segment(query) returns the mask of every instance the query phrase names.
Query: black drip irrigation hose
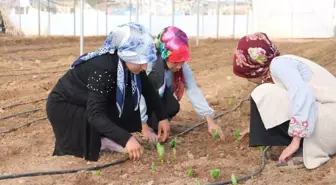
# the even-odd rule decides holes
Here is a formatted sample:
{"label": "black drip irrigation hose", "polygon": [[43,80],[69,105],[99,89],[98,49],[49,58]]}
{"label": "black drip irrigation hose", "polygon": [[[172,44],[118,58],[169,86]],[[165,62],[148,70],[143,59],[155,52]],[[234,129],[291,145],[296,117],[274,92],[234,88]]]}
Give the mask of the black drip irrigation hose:
{"label": "black drip irrigation hose", "polygon": [[24,105],[37,102],[47,100],[47,98],[42,99],[34,100],[31,101],[19,103],[9,105],[2,107],[0,107],[0,109],[4,110],[7,109],[18,106],[23,105]]}
{"label": "black drip irrigation hose", "polygon": [[[251,179],[256,176],[260,174],[263,170],[265,166],[266,155],[266,151],[271,147],[267,146],[263,151],[261,157],[261,162],[260,166],[258,170],[254,172],[249,175],[243,176],[236,179],[237,182],[239,182]],[[227,181],[223,181],[207,184],[205,185],[219,185],[232,184],[232,180],[225,180]]]}
{"label": "black drip irrigation hose", "polygon": [[[240,107],[243,102],[248,101],[250,97],[249,97],[245,99],[244,99],[241,101],[234,107],[233,108],[223,112],[220,114],[214,117],[215,120],[222,117],[223,116],[228,113],[234,111],[239,107]],[[193,126],[188,128],[180,133],[173,135],[169,137],[170,139],[184,134],[189,132],[194,129],[204,124],[205,123],[207,122],[205,121],[203,121]]]}
{"label": "black drip irrigation hose", "polygon": [[41,176],[48,175],[66,174],[75,173],[81,171],[91,171],[98,170],[112,166],[126,162],[129,158],[130,157],[126,157],[121,159],[120,159],[113,162],[102,165],[95,166],[86,168],[75,169],[71,170],[64,170],[54,171],[36,172],[30,173],[16,174],[1,176],[0,175],[0,180],[11,179],[25,177]]}
{"label": "black drip irrigation hose", "polygon": [[0,75],[0,77],[6,77],[21,76],[27,76],[32,75],[47,74],[54,73],[67,72],[63,70],[59,70],[61,71],[52,71],[46,72],[32,73],[18,74],[10,74]]}
{"label": "black drip irrigation hose", "polygon": [[[90,171],[97,170],[105,168],[119,164],[126,162],[129,158],[130,157],[126,157],[121,159],[120,159],[113,162],[102,165],[99,165],[91,167],[77,169],[67,170],[49,171],[41,172],[25,173],[0,176],[0,180],[19,178],[26,177],[40,176],[49,175],[66,174],[75,173],[81,171]],[[249,179],[259,174],[264,169],[265,165],[265,154],[269,147],[266,147],[263,151],[261,159],[261,165],[259,169],[255,172],[250,175],[238,178],[237,177],[237,181],[241,181]],[[233,111],[240,107],[242,103],[250,99],[246,98],[239,103],[233,108],[222,113],[213,118],[217,119],[228,113]],[[183,131],[182,132],[169,137],[170,138],[176,137],[187,133],[197,127],[205,123],[205,121],[202,122]],[[229,184],[233,181],[229,180],[228,181],[224,181],[211,184],[207,184],[210,185],[214,185]],[[34,122],[47,118],[41,118],[39,119],[32,122]]]}
{"label": "black drip irrigation hose", "polygon": [[32,124],[37,122],[43,120],[47,119],[47,117],[41,117],[43,118],[39,118],[35,120],[27,122],[28,123],[24,123],[19,126],[6,130],[2,131],[0,131],[0,134],[7,134],[11,132],[15,131],[21,128],[32,125]]}
{"label": "black drip irrigation hose", "polygon": [[0,120],[8,119],[9,118],[24,114],[32,112],[36,112],[41,110],[43,109],[40,108],[36,109],[28,110],[21,112],[10,115],[2,117],[0,117]]}

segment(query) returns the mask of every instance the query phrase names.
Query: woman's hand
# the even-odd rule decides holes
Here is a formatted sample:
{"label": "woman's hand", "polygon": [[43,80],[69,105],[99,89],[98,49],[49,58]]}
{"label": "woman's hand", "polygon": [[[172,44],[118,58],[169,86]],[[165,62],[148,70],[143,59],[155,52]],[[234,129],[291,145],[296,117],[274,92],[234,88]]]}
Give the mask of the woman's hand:
{"label": "woman's hand", "polygon": [[152,142],[157,142],[159,138],[147,124],[142,124],[142,133],[144,137],[144,139],[148,140]]}
{"label": "woman's hand", "polygon": [[292,142],[284,149],[279,158],[279,163],[287,162],[287,159],[291,156],[299,149],[300,145],[301,137],[295,136],[297,137],[293,137]]}
{"label": "woman's hand", "polygon": [[159,122],[158,127],[158,137],[161,138],[162,143],[163,142],[167,140],[170,134],[170,125],[168,120],[166,119],[167,120],[163,120]]}
{"label": "woman's hand", "polygon": [[218,134],[221,140],[224,140],[225,138],[225,137],[222,130],[214,121],[208,114],[206,117],[205,115],[208,125],[208,132],[212,135],[215,130],[219,131],[218,132]]}
{"label": "woman's hand", "polygon": [[136,139],[133,136],[131,137],[130,138],[126,144],[125,148],[129,155],[130,159],[135,160],[139,160],[143,152],[142,149],[142,147]]}

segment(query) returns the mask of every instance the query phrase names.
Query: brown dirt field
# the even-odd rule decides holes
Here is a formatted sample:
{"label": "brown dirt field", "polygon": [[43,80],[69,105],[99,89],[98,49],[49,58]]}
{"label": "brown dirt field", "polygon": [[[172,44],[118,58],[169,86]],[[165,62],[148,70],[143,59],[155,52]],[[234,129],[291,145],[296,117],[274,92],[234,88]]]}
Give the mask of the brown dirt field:
{"label": "brown dirt field", "polygon": [[[101,170],[101,174],[97,176],[92,172],[82,172],[73,174],[20,178],[0,181],[1,185],[13,185],[22,184],[31,185],[42,184],[65,185],[100,185],[129,184],[156,185],[160,184],[181,185],[196,185],[196,179],[203,183],[214,182],[209,173],[210,169],[221,168],[220,180],[230,179],[232,173],[239,177],[259,168],[260,158],[260,151],[255,148],[248,148],[248,141],[236,142],[232,133],[234,129],[245,130],[249,125],[249,103],[245,102],[240,108],[217,121],[225,132],[226,140],[222,142],[213,140],[204,126],[178,138],[177,151],[177,160],[172,160],[170,148],[166,148],[167,162],[162,165],[158,161],[156,151],[146,150],[142,160],[137,162],[127,161],[126,163]],[[30,38],[21,38],[0,36],[0,85],[1,89],[0,102],[1,107],[16,103],[45,98],[58,79],[69,66],[79,53],[79,39],[66,37]],[[0,175],[50,170],[72,169],[110,162],[120,158],[122,154],[115,154],[104,152],[98,163],[87,162],[82,159],[67,156],[63,157],[55,157],[51,156],[54,144],[54,138],[49,121],[45,120],[32,125],[7,134],[0,134]],[[192,57],[191,66],[198,84],[217,113],[227,110],[249,95],[254,85],[233,75],[231,67],[232,55],[236,46],[237,40],[215,40],[201,40],[199,47],[191,46]],[[293,170],[281,170],[275,167],[276,161],[268,160],[262,175],[242,183],[247,185],[320,184],[336,184],[336,176],[335,171],[336,159],[332,160],[316,170],[309,171],[305,169]],[[298,42],[286,41],[275,41],[282,53],[298,54],[323,64],[327,63],[326,68],[336,74],[336,40],[328,39],[321,39],[317,41],[309,39]],[[14,127],[26,122],[45,116],[45,102],[41,101],[31,104],[0,110],[0,117],[30,109],[42,108],[42,111],[0,120],[0,131]],[[200,121],[186,97],[183,98],[181,105],[182,110],[174,120],[188,124],[194,124]],[[103,42],[104,37],[85,38],[85,52],[93,50]],[[187,173],[189,166],[194,169],[195,177],[188,177]],[[21,76],[2,76],[12,74],[40,73],[45,72],[44,74],[36,74]],[[152,173],[151,168],[152,161],[157,164],[157,171]],[[193,46],[195,41],[190,41]]]}

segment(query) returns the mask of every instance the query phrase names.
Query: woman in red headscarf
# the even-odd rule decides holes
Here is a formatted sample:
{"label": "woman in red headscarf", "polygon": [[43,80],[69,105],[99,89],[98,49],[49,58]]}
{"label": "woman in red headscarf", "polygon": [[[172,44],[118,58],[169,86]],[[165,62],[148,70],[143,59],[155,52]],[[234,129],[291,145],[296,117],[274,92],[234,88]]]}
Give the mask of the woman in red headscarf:
{"label": "woman in red headscarf", "polygon": [[[187,63],[190,59],[188,43],[188,38],[185,32],[178,28],[173,26],[168,26],[161,31],[156,40],[156,45],[158,58],[155,63],[148,65],[148,69],[147,73],[149,78],[158,91],[166,108],[169,119],[172,119],[179,111],[180,107],[179,102],[182,98],[183,94],[185,93],[191,102],[195,110],[199,116],[207,121],[208,127],[208,132],[212,133],[217,130],[218,134],[221,139],[225,139],[222,130],[214,121],[214,110],[209,105],[202,92],[198,87],[195,81],[192,71]],[[140,107],[143,123],[143,134],[151,140],[157,140],[157,135],[152,132],[151,128],[156,130],[158,121],[154,114],[152,114],[154,108],[146,107],[151,105],[146,103],[143,97]],[[160,129],[158,132],[160,137]]]}
{"label": "woman in red headscarf", "polygon": [[293,55],[280,55],[279,51],[265,33],[258,32],[251,35],[245,36],[239,40],[237,49],[234,56],[233,65],[233,70],[234,74],[258,85],[253,91],[251,95],[250,134],[250,146],[286,146],[279,158],[278,162],[278,166],[303,165],[310,169],[318,167],[329,160],[331,155],[336,153],[336,141],[334,136],[336,133],[336,118],[334,111],[336,108],[336,80],[334,76],[321,66],[305,58]]}

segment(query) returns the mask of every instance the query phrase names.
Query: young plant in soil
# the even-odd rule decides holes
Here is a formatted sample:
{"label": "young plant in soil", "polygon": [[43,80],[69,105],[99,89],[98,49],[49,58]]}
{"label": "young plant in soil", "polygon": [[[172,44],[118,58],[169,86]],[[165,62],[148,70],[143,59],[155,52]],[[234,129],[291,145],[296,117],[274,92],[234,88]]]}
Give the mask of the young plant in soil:
{"label": "young plant in soil", "polygon": [[210,174],[213,179],[218,179],[220,175],[220,169],[212,169],[211,171],[210,169]]}
{"label": "young plant in soil", "polygon": [[95,175],[98,176],[102,175],[101,174],[101,170],[97,170],[96,172],[95,170]]}
{"label": "young plant in soil", "polygon": [[215,129],[212,134],[212,138],[215,140],[217,140],[219,137],[218,133],[218,129]]}
{"label": "young plant in soil", "polygon": [[159,159],[162,165],[164,161],[165,153],[164,146],[159,143],[158,142],[156,146],[157,150],[157,151],[159,155]]}
{"label": "young plant in soil", "polygon": [[237,129],[236,128],[233,132],[233,134],[236,138],[237,140],[240,136],[240,131]]}
{"label": "young plant in soil", "polygon": [[258,146],[258,148],[262,153],[265,148],[265,146]]}
{"label": "young plant in soil", "polygon": [[170,144],[170,148],[172,149],[174,159],[176,159],[176,137],[174,137],[174,139],[168,144]]}
{"label": "young plant in soil", "polygon": [[193,177],[193,168],[191,166],[188,170],[188,175],[189,177]]}
{"label": "young plant in soil", "polygon": [[153,173],[154,172],[155,172],[157,167],[155,163],[156,162],[152,162],[151,168]]}
{"label": "young plant in soil", "polygon": [[235,129],[233,132],[234,137],[236,138],[236,142],[240,143],[238,142],[240,142],[239,138],[241,134],[240,131],[241,130]]}
{"label": "young plant in soil", "polygon": [[232,174],[231,177],[232,185],[238,185],[237,180],[234,174]]}
{"label": "young plant in soil", "polygon": [[229,106],[232,105],[234,97],[233,96],[228,99],[228,104]]}

